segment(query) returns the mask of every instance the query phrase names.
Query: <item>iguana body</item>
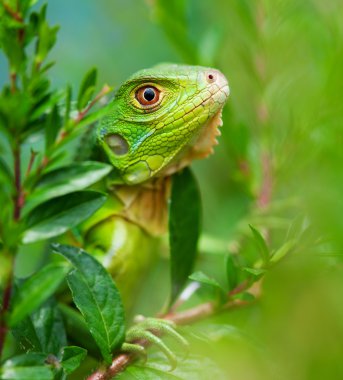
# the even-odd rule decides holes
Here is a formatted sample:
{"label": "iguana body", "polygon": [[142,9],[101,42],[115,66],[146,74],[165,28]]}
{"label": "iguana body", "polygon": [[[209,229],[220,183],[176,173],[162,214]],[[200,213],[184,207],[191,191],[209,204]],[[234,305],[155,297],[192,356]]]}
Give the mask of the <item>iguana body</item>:
{"label": "iguana body", "polygon": [[109,114],[96,129],[97,143],[106,158],[114,167],[113,175],[105,182],[109,196],[107,203],[89,220],[82,227],[85,249],[97,256],[113,275],[126,301],[139,282],[140,276],[150,264],[153,259],[158,236],[166,232],[167,210],[170,176],[187,165],[194,159],[205,157],[212,152],[212,146],[216,144],[217,128],[221,123],[221,110],[229,94],[227,79],[218,70],[194,66],[168,65],[160,65],[134,74],[121,86],[112,102]]}

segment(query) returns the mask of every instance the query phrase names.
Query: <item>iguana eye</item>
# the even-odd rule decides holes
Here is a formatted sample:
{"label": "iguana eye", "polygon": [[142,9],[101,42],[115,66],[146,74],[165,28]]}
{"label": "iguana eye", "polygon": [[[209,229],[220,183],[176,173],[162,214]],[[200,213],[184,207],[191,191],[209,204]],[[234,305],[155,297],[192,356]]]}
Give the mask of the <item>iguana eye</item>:
{"label": "iguana eye", "polygon": [[139,88],[136,92],[135,96],[139,103],[144,106],[148,106],[156,104],[159,100],[160,96],[160,91],[156,88],[152,86],[145,86],[140,88]]}

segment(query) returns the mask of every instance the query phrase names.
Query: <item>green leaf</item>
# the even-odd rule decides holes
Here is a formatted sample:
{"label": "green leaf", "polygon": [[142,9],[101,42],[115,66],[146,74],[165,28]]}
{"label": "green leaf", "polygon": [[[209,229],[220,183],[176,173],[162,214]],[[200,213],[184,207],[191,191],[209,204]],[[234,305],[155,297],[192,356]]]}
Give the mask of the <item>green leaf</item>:
{"label": "green leaf", "polygon": [[169,214],[169,235],[171,263],[171,291],[170,304],[174,301],[185,284],[192,270],[197,253],[197,245],[200,232],[201,216],[201,201],[198,187],[196,181],[189,168],[186,168],[180,173],[173,174],[172,181],[171,200]]}
{"label": "green leaf", "polygon": [[12,182],[13,180],[13,176],[11,171],[9,167],[7,162],[1,157],[0,158],[0,182],[4,181],[5,182]]}
{"label": "green leaf", "polygon": [[63,280],[70,269],[71,268],[63,263],[53,263],[46,266],[26,280],[15,295],[12,304],[12,310],[9,316],[8,324],[12,327],[17,324],[42,304],[47,299],[52,295]]}
{"label": "green leaf", "polygon": [[232,254],[228,254],[225,258],[225,263],[227,279],[228,283],[229,291],[234,289],[238,284],[238,269],[236,265],[235,264],[234,259]]}
{"label": "green leaf", "polygon": [[71,373],[79,367],[82,361],[83,361],[87,354],[87,350],[84,349],[76,346],[68,346],[63,348],[62,353],[60,359],[61,365],[64,370],[67,374]]}
{"label": "green leaf", "polygon": [[47,366],[43,366],[21,367],[17,367],[9,365],[4,365],[0,371],[0,376],[1,380],[27,380],[31,379],[48,380],[54,380],[54,375],[52,369]]}
{"label": "green leaf", "polygon": [[53,369],[49,366],[44,364],[47,356],[41,353],[27,353],[22,355],[16,356],[9,359],[1,366],[0,371],[0,376],[1,380],[27,380],[31,379],[48,380],[53,380],[54,376]]}
{"label": "green leaf", "polygon": [[97,68],[93,68],[87,72],[82,81],[79,92],[78,97],[77,104],[77,108],[78,110],[82,110],[87,104],[91,98],[94,92],[97,78]]}
{"label": "green leaf", "polygon": [[74,227],[89,217],[98,209],[103,205],[106,200],[106,196],[102,193],[91,191],[79,191],[53,199],[42,204],[29,213],[27,220],[28,227],[23,235],[23,243],[30,243],[59,235]]}
{"label": "green leaf", "polygon": [[270,260],[271,263],[276,263],[282,259],[284,257],[292,250],[294,249],[298,242],[296,239],[291,239],[281,246],[272,256]]}
{"label": "green leaf", "polygon": [[209,285],[213,287],[220,288],[221,288],[220,284],[214,279],[207,276],[207,275],[200,271],[197,271],[190,275],[189,277],[191,280],[199,282],[199,283]]}
{"label": "green leaf", "polygon": [[254,240],[256,244],[263,262],[265,264],[263,265],[268,265],[270,257],[270,255],[268,247],[261,233],[251,225],[249,223],[249,226],[253,234]]}
{"label": "green leaf", "polygon": [[189,276],[191,280],[199,282],[201,284],[206,285],[214,289],[220,297],[221,301],[225,301],[227,297],[226,298],[226,293],[225,291],[217,281],[213,278],[208,277],[207,275],[200,271],[198,271]]}
{"label": "green leaf", "polygon": [[254,268],[244,267],[243,270],[248,273],[254,276],[256,281],[262,277],[267,271],[265,269],[261,268]]}
{"label": "green leaf", "polygon": [[82,190],[98,181],[112,171],[112,166],[103,163],[90,161],[70,165],[56,169],[43,176],[31,194],[26,198],[26,205],[23,211],[23,215],[25,215],[31,210],[39,204],[51,199],[80,190]]}
{"label": "green leaf", "polygon": [[38,34],[38,38],[36,48],[35,62],[39,65],[43,62],[46,57],[48,53],[55,44],[56,40],[57,33],[59,29],[59,26],[50,27],[46,20],[46,4],[44,4],[41,10],[39,17]]}
{"label": "green leaf", "polygon": [[124,311],[120,295],[110,275],[96,259],[81,249],[69,246],[57,244],[53,244],[53,250],[62,255],[70,261],[75,268],[67,277],[68,284],[72,292],[73,299],[76,305],[84,317],[90,332],[99,346],[103,357],[107,363],[111,363],[111,353],[116,349],[120,347],[125,337],[125,324]]}
{"label": "green leaf", "polygon": [[13,334],[23,347],[27,350],[57,355],[62,347],[64,347],[67,343],[65,330],[61,314],[54,300],[52,298],[46,302],[37,310],[25,318],[11,330]]}
{"label": "green leaf", "polygon": [[61,123],[61,119],[58,106],[55,104],[52,109],[47,119],[47,123],[45,129],[45,146],[47,150],[51,145],[53,145],[57,137],[59,131],[62,125]]}

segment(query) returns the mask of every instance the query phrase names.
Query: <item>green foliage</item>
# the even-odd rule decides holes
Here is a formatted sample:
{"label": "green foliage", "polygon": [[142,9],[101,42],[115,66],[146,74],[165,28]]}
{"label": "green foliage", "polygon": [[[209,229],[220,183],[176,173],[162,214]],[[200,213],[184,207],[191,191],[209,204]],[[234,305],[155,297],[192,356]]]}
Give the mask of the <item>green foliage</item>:
{"label": "green foliage", "polygon": [[[110,2],[83,5],[82,0],[49,2],[63,24],[66,6],[77,11],[72,28],[89,23],[89,11],[96,26],[100,19],[102,27],[87,33],[66,33],[68,40],[47,22],[47,8],[34,0],[2,0],[0,4],[0,48],[9,70],[0,63],[0,82],[6,82],[0,94],[0,327],[8,329],[0,361],[0,379],[79,379],[117,354],[131,320],[131,312],[124,313],[119,291],[106,270],[90,255],[76,247],[55,244],[54,248],[72,263],[51,262],[50,238],[65,240],[67,234],[77,246],[85,243],[79,229],[96,210],[106,213],[110,202],[99,183],[112,170],[108,164],[84,160],[89,150],[79,137],[109,110],[98,101],[111,90],[106,85],[97,93],[98,69],[87,66],[97,64],[101,82],[106,77],[117,84],[132,71],[164,60],[214,66],[228,76],[232,96],[223,113],[222,135],[215,156],[193,165],[202,195],[201,206],[196,182],[188,169],[173,177],[169,222],[170,266],[161,257],[151,276],[144,278],[139,269],[135,274],[141,291],[134,294],[135,312],[153,315],[170,303],[167,312],[171,315],[203,307],[223,312],[182,330],[189,341],[191,353],[184,361],[176,348],[178,367],[171,373],[162,354],[153,349],[146,363],[138,360],[117,377],[124,379],[227,379],[341,378],[343,374],[341,341],[342,331],[342,230],[343,226],[341,133],[343,121],[341,100],[343,55],[341,44],[343,37],[341,0],[333,0],[324,6],[320,0],[276,2],[271,0],[253,1],[212,1],[158,0],[130,5]],[[58,36],[62,40],[56,45],[58,63],[52,72],[51,50]],[[61,87],[61,77],[81,82],[78,90],[69,85]],[[91,244],[86,250],[101,258],[102,244]],[[16,269],[24,271],[28,262],[33,271],[25,278],[18,278]],[[200,209],[203,209],[204,233],[200,231]],[[125,235],[118,229],[114,245]],[[171,271],[170,290],[164,288]],[[73,46],[73,59],[67,46]]]}

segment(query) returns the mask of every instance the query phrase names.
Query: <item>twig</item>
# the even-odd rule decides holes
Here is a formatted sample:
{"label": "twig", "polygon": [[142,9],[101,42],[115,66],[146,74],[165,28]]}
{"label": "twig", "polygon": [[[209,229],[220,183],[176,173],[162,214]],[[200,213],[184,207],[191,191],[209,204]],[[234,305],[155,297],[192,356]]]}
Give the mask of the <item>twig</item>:
{"label": "twig", "polygon": [[[232,310],[237,308],[244,307],[251,304],[251,302],[238,299],[230,299],[230,295],[239,293],[247,288],[247,284],[245,281],[229,293],[229,300],[223,305],[219,309],[215,302],[208,302],[194,307],[190,309],[178,312],[171,312],[163,316],[162,319],[168,320],[173,322],[177,325],[187,325],[204,319],[215,314],[228,310]],[[110,380],[125,369],[130,364],[137,358],[134,355],[129,353],[120,353],[114,357],[110,366],[106,368],[102,367],[97,370],[86,379],[88,380]],[[250,289],[257,298],[261,290],[259,286],[254,285]],[[143,339],[136,342],[135,343],[147,348],[151,343]]]}
{"label": "twig", "polygon": [[17,21],[20,23],[23,23],[23,19],[21,15],[16,11],[15,11],[4,1],[2,1],[3,6],[7,13]]}
{"label": "twig", "polygon": [[30,173],[35,159],[38,153],[31,149],[31,153],[29,162],[26,172],[25,176],[28,177]]}
{"label": "twig", "polygon": [[10,76],[11,90],[11,92],[13,95],[16,91],[16,80],[17,76],[16,73],[11,73]]}

